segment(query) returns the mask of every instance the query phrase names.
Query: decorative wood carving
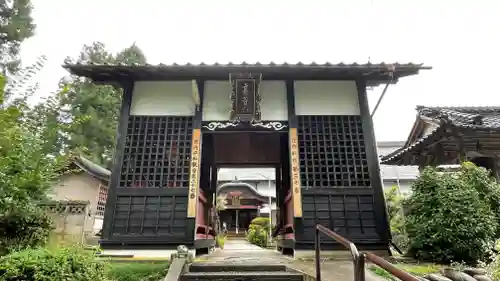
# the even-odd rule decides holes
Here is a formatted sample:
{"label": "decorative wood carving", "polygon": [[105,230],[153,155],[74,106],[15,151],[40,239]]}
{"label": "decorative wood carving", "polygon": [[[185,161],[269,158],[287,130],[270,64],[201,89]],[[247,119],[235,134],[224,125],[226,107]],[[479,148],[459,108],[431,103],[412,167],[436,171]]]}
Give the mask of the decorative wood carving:
{"label": "decorative wood carving", "polygon": [[281,130],[287,127],[287,125],[283,124],[280,122],[274,121],[270,121],[272,122],[253,122],[251,125],[254,127],[260,127],[277,131]]}
{"label": "decorative wood carving", "polygon": [[260,106],[261,99],[260,88],[260,83],[262,78],[262,74],[242,73],[235,74],[230,74],[230,81],[232,90],[230,98],[231,102],[230,120],[238,120],[250,122],[253,121],[260,121],[261,117]]}
{"label": "decorative wood carving", "polygon": [[203,124],[203,128],[210,130],[208,131],[213,131],[217,129],[224,129],[232,127],[236,127],[240,124],[239,123],[238,121],[235,121],[231,122],[209,122],[208,124],[204,125]]}
{"label": "decorative wood carving", "polygon": [[280,122],[282,121],[252,121],[248,122],[237,120],[232,121],[220,121],[202,122],[202,128],[210,131],[223,130],[227,131],[234,130],[264,131],[284,131],[284,129],[288,127],[288,123],[286,121]]}

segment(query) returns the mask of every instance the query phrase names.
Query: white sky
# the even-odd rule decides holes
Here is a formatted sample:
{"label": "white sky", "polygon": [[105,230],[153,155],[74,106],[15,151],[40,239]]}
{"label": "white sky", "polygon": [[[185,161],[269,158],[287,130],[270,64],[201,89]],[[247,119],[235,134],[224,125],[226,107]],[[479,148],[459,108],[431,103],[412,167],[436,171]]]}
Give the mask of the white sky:
{"label": "white sky", "polygon": [[[416,105],[500,105],[500,93],[496,85],[500,68],[500,2],[492,0],[433,0],[311,0],[307,1],[289,0],[258,0],[246,1],[212,0],[146,0],[136,1],[102,0],[32,0],[35,10],[33,15],[37,25],[37,35],[25,42],[22,53],[24,62],[29,62],[40,55],[46,55],[50,61],[38,77],[41,87],[40,96],[55,90],[59,79],[67,73],[60,67],[65,57],[77,55],[84,44],[99,41],[104,42],[111,51],[116,52],[136,42],[145,53],[149,63],[246,61],[305,62],[367,62],[369,56],[373,62],[422,62],[435,68],[413,77],[401,79],[399,84],[390,87],[374,119],[377,140],[405,140],[414,120]],[[382,90],[382,86],[369,94],[372,109]]]}

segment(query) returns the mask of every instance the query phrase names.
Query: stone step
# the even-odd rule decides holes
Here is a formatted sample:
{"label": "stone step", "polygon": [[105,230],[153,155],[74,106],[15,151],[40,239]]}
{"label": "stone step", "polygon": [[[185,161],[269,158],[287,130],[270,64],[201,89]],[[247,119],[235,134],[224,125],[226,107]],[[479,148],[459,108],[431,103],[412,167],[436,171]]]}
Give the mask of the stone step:
{"label": "stone step", "polygon": [[189,272],[253,272],[258,271],[263,272],[261,271],[272,272],[272,271],[279,272],[283,272],[287,271],[287,267],[284,265],[275,264],[277,265],[247,264],[221,264],[199,263],[192,263],[189,268]]}
{"label": "stone step", "polygon": [[303,274],[293,272],[277,271],[251,271],[243,272],[227,271],[222,272],[189,272],[182,275],[181,281],[303,281]]}

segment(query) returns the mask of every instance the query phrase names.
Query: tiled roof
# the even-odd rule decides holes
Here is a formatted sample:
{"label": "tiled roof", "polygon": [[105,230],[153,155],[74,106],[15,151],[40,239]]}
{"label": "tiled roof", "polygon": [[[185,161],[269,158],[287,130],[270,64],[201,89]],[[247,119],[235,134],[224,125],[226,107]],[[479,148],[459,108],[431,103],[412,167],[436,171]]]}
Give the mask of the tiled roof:
{"label": "tiled roof", "polygon": [[210,63],[206,63],[202,62],[198,63],[176,63],[166,64],[162,63],[158,64],[139,64],[135,63],[131,64],[119,63],[116,64],[112,63],[103,63],[103,64],[88,62],[90,63],[84,63],[66,64],[62,67],[79,65],[82,66],[101,66],[124,67],[128,68],[133,67],[169,68],[183,68],[190,67],[188,68],[217,67],[266,67],[270,68],[279,67],[292,67],[290,68],[302,67],[306,68],[311,67],[342,68],[377,68],[381,69],[396,68],[394,69],[403,68],[431,69],[431,67],[426,66],[422,63],[400,63],[396,62],[390,63],[383,62],[377,63],[373,63],[369,62],[363,63],[354,62],[350,63],[342,62],[331,62],[327,61],[323,62],[303,62],[299,61],[294,63],[290,62],[276,62],[272,61],[268,62],[250,62],[243,61],[239,62],[230,62],[224,63],[220,62]]}
{"label": "tiled roof", "polygon": [[168,80],[177,80],[202,78],[218,80],[228,78],[228,73],[249,72],[262,73],[263,79],[278,80],[286,79],[309,80],[325,80],[334,77],[350,78],[364,76],[370,81],[388,81],[388,72],[394,72],[393,83],[397,82],[398,78],[417,74],[419,70],[432,68],[422,64],[408,63],[404,64],[400,63],[338,63],[324,62],[320,63],[312,62],[283,63],[269,62],[265,63],[259,62],[251,63],[243,62],[216,63],[210,64],[202,63],[194,64],[190,63],[182,64],[166,64],[152,65],[148,64],[140,65],[106,64],[84,64],[80,63],[62,65],[74,75],[88,77],[96,80],[105,81],[115,80],[119,77],[129,77],[138,80],[152,78]]}
{"label": "tiled roof", "polygon": [[485,131],[500,131],[500,107],[487,106],[477,107],[433,107],[417,106],[417,109],[419,116],[433,119],[438,124],[432,131],[406,147],[403,147],[393,152],[383,156],[381,156],[381,164],[387,164],[392,163],[403,156],[405,154],[427,143],[445,126],[449,126],[449,125],[460,128],[466,128]]}
{"label": "tiled roof", "polygon": [[417,106],[417,110],[420,116],[423,116],[435,119],[441,121],[440,119],[445,119],[442,121],[447,121],[456,126],[461,127],[484,129],[495,129],[500,128],[500,107],[431,107]]}
{"label": "tiled roof", "polygon": [[[268,194],[266,194],[262,193],[253,186],[252,185],[242,181],[237,181],[239,182],[230,182],[224,183],[222,184],[217,187],[217,193],[218,193],[227,189],[232,190],[241,188],[245,189],[254,195],[262,199],[263,199],[272,195]],[[274,197],[276,196],[271,196]]]}
{"label": "tiled roof", "polygon": [[[419,174],[418,167],[414,166],[398,166],[384,165],[380,165],[381,174],[383,180],[413,180],[417,178]],[[377,143],[378,154],[382,156],[392,153],[403,147],[405,141],[382,141]]]}
{"label": "tiled roof", "polygon": [[74,156],[72,160],[73,163],[86,172],[104,181],[109,182],[111,174],[112,173],[108,170],[92,162],[86,158],[82,156]]}

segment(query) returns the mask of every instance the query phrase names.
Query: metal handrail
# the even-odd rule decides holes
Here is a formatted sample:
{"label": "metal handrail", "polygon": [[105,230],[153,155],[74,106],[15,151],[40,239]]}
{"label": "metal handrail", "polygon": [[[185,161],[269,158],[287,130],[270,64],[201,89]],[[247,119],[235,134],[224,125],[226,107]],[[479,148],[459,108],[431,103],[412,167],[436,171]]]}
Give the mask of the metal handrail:
{"label": "metal handrail", "polygon": [[369,252],[365,252],[363,256],[374,264],[380,267],[393,275],[399,279],[405,281],[421,281],[418,278],[403,270],[399,269],[381,257]]}
{"label": "metal handrail", "polygon": [[315,238],[315,257],[316,277],[316,281],[321,281],[320,244],[320,232],[335,240],[351,251],[354,268],[354,281],[365,281],[365,261],[366,259],[403,281],[420,281],[418,278],[405,271],[398,268],[381,257],[369,252],[363,253],[360,254],[353,242],[329,229],[319,224],[316,225]]}
{"label": "metal handrail", "polygon": [[354,281],[365,281],[365,276],[364,265],[365,259],[359,253],[354,243],[340,235],[329,229],[323,226],[318,224],[316,225],[315,238],[315,257],[316,277],[316,281],[321,281],[321,276],[320,253],[320,232],[326,235],[335,240],[341,244],[345,247],[350,250],[353,262],[354,270]]}

